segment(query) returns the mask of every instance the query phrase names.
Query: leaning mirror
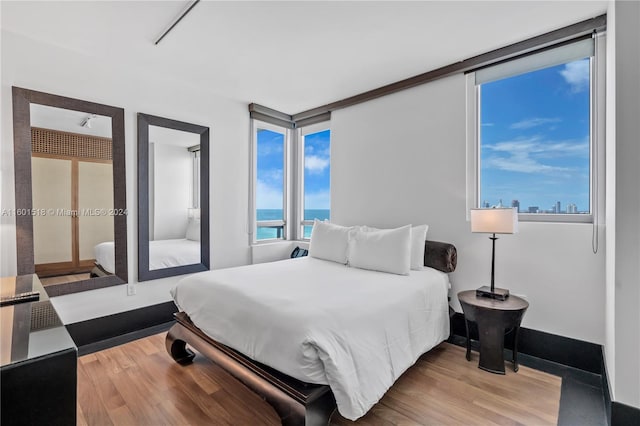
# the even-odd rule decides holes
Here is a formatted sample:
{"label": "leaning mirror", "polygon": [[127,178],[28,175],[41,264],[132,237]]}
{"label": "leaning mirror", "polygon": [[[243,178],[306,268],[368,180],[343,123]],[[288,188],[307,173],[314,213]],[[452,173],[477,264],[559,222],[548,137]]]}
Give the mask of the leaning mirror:
{"label": "leaning mirror", "polygon": [[126,212],[124,142],[124,111],[120,108],[14,87],[13,94],[15,166],[16,172],[16,222],[18,275],[36,273],[50,296],[54,296],[127,283]]}
{"label": "leaning mirror", "polygon": [[138,280],[142,281],[208,270],[209,262],[209,128],[175,120],[139,113],[138,118]]}

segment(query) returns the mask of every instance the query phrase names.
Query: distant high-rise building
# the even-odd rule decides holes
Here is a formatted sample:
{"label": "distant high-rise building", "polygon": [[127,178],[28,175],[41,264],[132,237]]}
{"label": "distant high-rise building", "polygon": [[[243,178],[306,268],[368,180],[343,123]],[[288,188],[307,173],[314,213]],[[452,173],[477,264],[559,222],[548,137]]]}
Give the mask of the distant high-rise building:
{"label": "distant high-rise building", "polygon": [[571,204],[568,204],[566,211],[569,214],[577,214],[578,212],[577,205],[573,203],[569,203]]}
{"label": "distant high-rise building", "polygon": [[490,206],[489,202],[485,200],[482,204],[482,207],[485,208],[489,208]]}
{"label": "distant high-rise building", "polygon": [[537,206],[529,206],[528,209],[528,213],[538,213],[539,211],[539,207]]}
{"label": "distant high-rise building", "polygon": [[501,198],[499,201],[499,204],[495,207],[499,208],[503,208],[503,203]]}
{"label": "distant high-rise building", "polygon": [[550,208],[548,212],[551,213],[557,213],[556,207],[557,208],[556,204],[553,204]]}
{"label": "distant high-rise building", "polygon": [[561,203],[562,202],[558,201],[556,203],[555,213],[562,213],[561,207]]}
{"label": "distant high-rise building", "polygon": [[520,212],[520,202],[517,200],[512,200],[511,207],[513,207],[517,208],[517,212]]}

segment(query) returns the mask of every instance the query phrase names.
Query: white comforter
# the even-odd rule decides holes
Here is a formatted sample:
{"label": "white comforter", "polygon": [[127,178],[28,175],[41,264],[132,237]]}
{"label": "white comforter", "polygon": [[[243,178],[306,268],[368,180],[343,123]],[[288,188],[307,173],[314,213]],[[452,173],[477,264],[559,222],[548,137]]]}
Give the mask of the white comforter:
{"label": "white comforter", "polygon": [[187,313],[196,326],[212,338],[237,350],[251,358],[305,382],[330,385],[336,399],[339,412],[353,421],[362,416],[378,401],[401,374],[416,361],[419,356],[447,338],[449,334],[449,325],[447,295],[449,284],[447,275],[430,268],[403,276],[352,268],[337,263],[307,257],[276,262],[199,273],[181,280],[171,292],[180,310]]}
{"label": "white comforter", "polygon": [[[153,270],[186,265],[196,264],[201,263],[200,242],[187,239],[171,239],[167,240],[158,240],[149,242],[149,269]],[[114,242],[104,242],[94,246],[94,253],[96,261],[106,272],[115,273],[115,265]]]}
{"label": "white comforter", "polygon": [[157,240],[149,242],[149,248],[150,252],[149,259],[149,269],[152,270],[186,265],[197,264],[201,262],[201,246],[200,241],[196,241],[187,239],[171,239],[169,240]]}

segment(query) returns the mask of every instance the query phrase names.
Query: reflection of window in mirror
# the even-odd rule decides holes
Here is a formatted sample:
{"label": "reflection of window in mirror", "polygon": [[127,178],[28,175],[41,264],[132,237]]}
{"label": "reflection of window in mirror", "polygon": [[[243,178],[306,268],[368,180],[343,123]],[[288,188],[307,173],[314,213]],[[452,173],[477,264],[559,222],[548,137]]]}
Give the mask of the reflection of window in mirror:
{"label": "reflection of window in mirror", "polygon": [[100,245],[109,244],[113,260],[114,221],[112,212],[114,208],[113,182],[112,125],[110,117],[31,103],[30,109],[31,123],[32,208],[37,214],[33,214],[33,234],[35,270],[44,285],[48,285],[85,280],[99,271],[103,275],[112,275],[115,269],[115,261],[107,259],[99,260]]}
{"label": "reflection of window in mirror", "polygon": [[149,270],[154,270],[201,263],[200,234],[200,134],[151,125],[149,129]]}

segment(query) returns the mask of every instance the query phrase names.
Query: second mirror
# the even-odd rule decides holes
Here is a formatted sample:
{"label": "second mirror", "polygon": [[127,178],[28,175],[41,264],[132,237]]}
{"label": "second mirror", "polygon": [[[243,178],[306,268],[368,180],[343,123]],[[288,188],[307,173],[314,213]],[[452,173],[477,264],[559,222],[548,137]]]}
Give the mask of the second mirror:
{"label": "second mirror", "polygon": [[142,281],[208,270],[209,264],[209,128],[185,122],[139,113],[138,118],[138,280]]}

